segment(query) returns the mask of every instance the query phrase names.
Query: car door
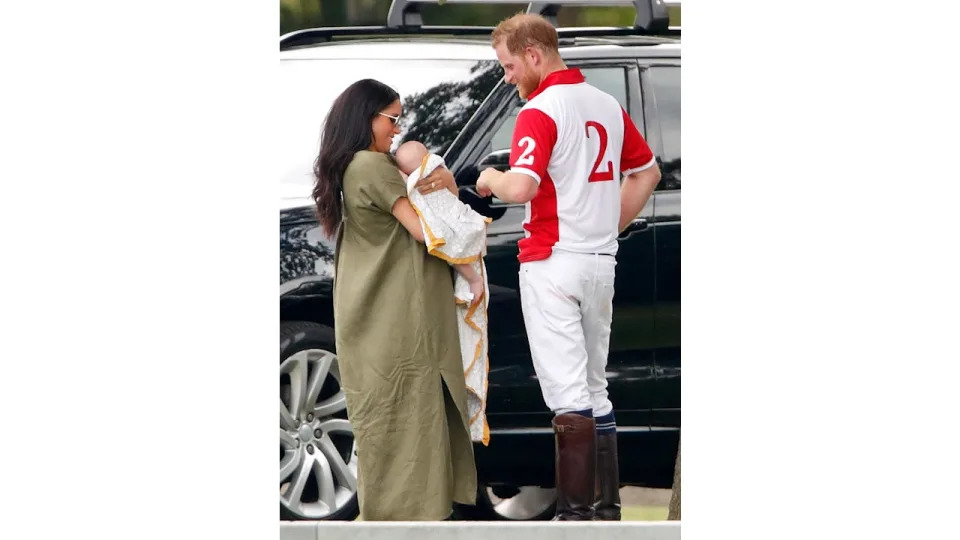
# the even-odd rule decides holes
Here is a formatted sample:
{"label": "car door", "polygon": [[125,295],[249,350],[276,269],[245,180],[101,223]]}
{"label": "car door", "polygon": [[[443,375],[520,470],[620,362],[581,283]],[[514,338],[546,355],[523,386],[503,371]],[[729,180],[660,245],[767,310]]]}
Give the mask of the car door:
{"label": "car door", "polygon": [[[461,189],[461,198],[479,212],[493,219],[488,230],[488,252],[486,261],[491,288],[490,323],[490,369],[487,411],[491,429],[548,426],[552,414],[546,409],[530,357],[519,299],[517,241],[523,237],[524,206],[479,197],[473,188],[480,170],[490,166],[503,170],[507,168],[514,122],[522,104],[513,86],[503,85],[497,88],[451,148],[447,156]],[[649,426],[648,385],[653,385],[655,285],[655,242],[649,223],[653,218],[653,205],[649,203],[627,234],[620,239],[608,372],[609,390],[621,426]],[[585,62],[569,62],[568,66],[581,68],[588,82],[617,98],[643,133],[644,117],[638,65],[613,59]]]}
{"label": "car door", "polygon": [[506,204],[494,198],[481,198],[474,189],[479,172],[490,165],[504,171],[507,166],[510,142],[502,143],[509,122],[520,102],[513,87],[501,83],[490,95],[444,156],[460,187],[460,199],[478,212],[494,220],[488,225],[486,265],[490,294],[488,335],[489,339],[489,369],[486,413],[491,430],[549,426],[549,417],[544,415],[546,409],[534,374],[521,311],[518,277],[519,268],[517,241],[525,236],[521,225],[525,214],[524,205]]}
{"label": "car door", "polygon": [[655,372],[656,381],[655,390],[651,397],[651,426],[665,428],[675,428],[680,426],[680,265],[681,217],[681,108],[680,103],[681,92],[679,59],[665,62],[661,59],[645,68],[642,77],[655,105],[655,121],[657,125],[657,156],[661,169],[661,180],[653,195],[654,203],[653,229],[656,249]]}

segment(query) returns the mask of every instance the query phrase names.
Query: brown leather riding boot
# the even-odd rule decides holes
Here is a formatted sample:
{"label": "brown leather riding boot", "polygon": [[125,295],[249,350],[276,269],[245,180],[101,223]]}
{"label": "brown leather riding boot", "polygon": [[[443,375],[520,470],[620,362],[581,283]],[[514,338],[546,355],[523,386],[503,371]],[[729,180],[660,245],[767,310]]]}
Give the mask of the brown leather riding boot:
{"label": "brown leather riding boot", "polygon": [[556,415],[552,423],[555,434],[557,513],[554,520],[592,520],[594,515],[593,504],[596,474],[596,441],[595,420],[574,413]]}
{"label": "brown leather riding boot", "polygon": [[597,434],[597,462],[595,520],[621,521],[621,504],[619,492],[619,476],[617,442],[616,432]]}

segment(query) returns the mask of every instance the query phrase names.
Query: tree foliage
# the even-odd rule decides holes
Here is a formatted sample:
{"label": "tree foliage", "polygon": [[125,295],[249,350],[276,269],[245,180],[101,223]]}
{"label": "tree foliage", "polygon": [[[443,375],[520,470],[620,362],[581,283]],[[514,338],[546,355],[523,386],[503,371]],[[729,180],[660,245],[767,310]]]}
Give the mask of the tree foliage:
{"label": "tree foliage", "polygon": [[[327,26],[352,26],[381,25],[385,23],[391,0],[280,0],[280,35],[299,29]],[[485,4],[444,4],[439,3],[420,6],[425,25],[473,25],[494,26],[501,20],[525,9],[522,4],[495,5]],[[569,6],[561,9],[558,14],[558,25],[563,26],[629,26],[633,23],[634,9],[629,7],[585,7]],[[680,25],[680,7],[669,7],[671,25]]]}

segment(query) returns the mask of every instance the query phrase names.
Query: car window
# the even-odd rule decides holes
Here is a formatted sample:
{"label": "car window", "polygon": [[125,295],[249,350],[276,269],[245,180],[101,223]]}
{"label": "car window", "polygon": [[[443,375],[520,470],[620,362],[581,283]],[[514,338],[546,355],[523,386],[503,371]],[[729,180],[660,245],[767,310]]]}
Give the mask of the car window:
{"label": "car window", "polygon": [[678,190],[681,186],[681,92],[680,67],[672,66],[650,67],[651,76],[660,124],[663,145],[661,169],[662,178],[657,190]]}
{"label": "car window", "polygon": [[[623,108],[629,112],[627,100],[627,89],[626,70],[621,67],[579,67],[588,83],[616,98]],[[519,102],[512,112],[497,129],[491,141],[490,152],[509,149],[511,145],[513,132],[517,115],[523,104]]]}
{"label": "car window", "polygon": [[390,85],[400,93],[403,109],[400,135],[394,139],[393,149],[408,140],[417,140],[425,144],[433,153],[443,153],[503,75],[500,65],[494,60],[429,60],[415,59],[393,60],[324,59],[320,60],[281,60],[280,78],[281,98],[277,104],[280,129],[277,150],[280,154],[282,194],[289,192],[290,197],[300,195],[313,183],[312,164],[317,155],[324,118],[334,100],[347,86],[362,78],[373,78]]}
{"label": "car window", "polygon": [[627,91],[626,70],[621,67],[585,67],[581,68],[587,83],[592,85],[616,98],[620,105],[629,112],[627,100]]}
{"label": "car window", "polygon": [[476,61],[469,67],[469,74],[459,74],[419,92],[410,93],[403,98],[403,116],[400,135],[398,144],[411,140],[422,142],[434,153],[443,154],[484,100],[503,76],[503,71],[497,61]]}

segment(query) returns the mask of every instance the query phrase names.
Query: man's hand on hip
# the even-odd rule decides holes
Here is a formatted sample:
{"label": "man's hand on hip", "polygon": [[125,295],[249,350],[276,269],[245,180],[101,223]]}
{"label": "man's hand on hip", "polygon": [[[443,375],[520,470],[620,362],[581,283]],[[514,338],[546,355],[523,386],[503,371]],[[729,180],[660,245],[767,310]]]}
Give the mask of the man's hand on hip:
{"label": "man's hand on hip", "polygon": [[655,189],[661,177],[660,168],[656,164],[646,169],[632,174],[623,179],[621,186],[621,212],[618,231],[622,232],[640,212],[644,207]]}

